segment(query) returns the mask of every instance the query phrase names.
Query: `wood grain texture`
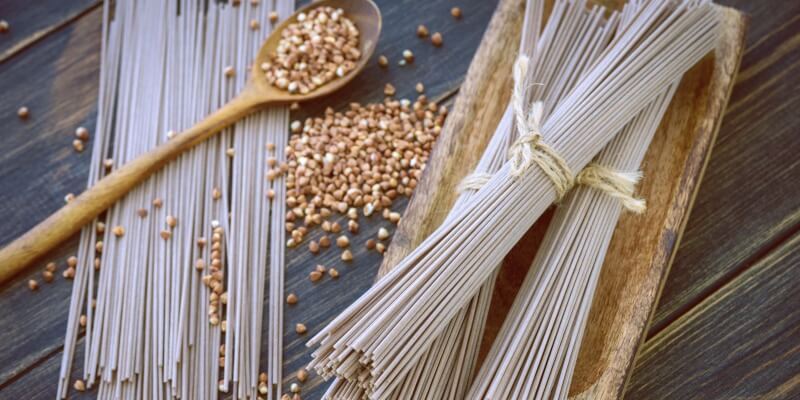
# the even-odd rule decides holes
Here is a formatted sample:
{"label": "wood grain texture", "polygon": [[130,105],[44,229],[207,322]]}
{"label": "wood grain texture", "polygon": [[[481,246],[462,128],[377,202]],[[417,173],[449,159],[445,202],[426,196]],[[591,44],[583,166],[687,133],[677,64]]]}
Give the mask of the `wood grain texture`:
{"label": "wood grain texture", "polygon": [[[4,399],[28,399],[32,400],[57,399],[57,380],[59,372],[61,360],[61,353],[60,349],[52,353],[50,357],[45,359],[36,368],[19,375],[15,379],[4,386],[0,392],[0,396]],[[73,400],[96,399],[96,392],[92,390],[84,392],[78,392],[70,388],[68,399]],[[75,354],[78,365],[82,362],[84,353],[83,338],[79,339]],[[80,371],[73,369],[70,382],[74,381],[81,378]]]}
{"label": "wood grain texture", "polygon": [[[0,65],[0,87],[7,95],[0,99],[0,124],[6,128],[0,146],[2,157],[0,164],[0,213],[4,222],[0,231],[0,243],[7,242],[62,205],[65,193],[83,190],[88,172],[89,152],[75,153],[71,146],[75,128],[82,125],[93,131],[96,113],[97,85],[99,65],[101,11],[96,9],[75,23],[35,44],[19,55]],[[45,354],[50,354],[59,347],[65,330],[71,282],[61,278],[65,258],[73,252],[77,242],[76,238],[50,254],[48,260],[59,261],[58,279],[52,284],[43,284],[41,278],[44,262],[2,286],[0,308],[4,311],[0,321],[0,338],[4,342],[0,356],[0,387],[13,376],[35,364]],[[25,103],[32,111],[28,121],[19,121],[15,109]],[[38,279],[42,288],[34,294],[25,286],[28,279]]]}
{"label": "wood grain texture", "polygon": [[685,75],[644,159],[642,167],[644,178],[639,188],[640,195],[648,201],[648,210],[641,216],[623,215],[612,239],[599,281],[589,318],[570,392],[575,399],[620,398],[632,370],[639,345],[643,342],[664,278],[667,274],[692,206],[730,94],[744,48],[746,18],[735,10],[720,8],[722,19],[720,37],[714,54],[707,57]]}
{"label": "wood grain texture", "polygon": [[496,127],[501,118],[510,97],[512,82],[511,66],[518,50],[525,4],[523,0],[501,0],[472,62],[453,109],[449,116],[432,152],[424,174],[393,238],[393,243],[389,248],[383,260],[379,274],[385,274],[438,227],[448,214],[457,197],[456,185],[476,166]]}
{"label": "wood grain texture", "polygon": [[0,3],[0,19],[6,20],[9,24],[10,28],[6,33],[0,34],[0,63],[29,46],[78,18],[100,4],[99,0],[42,0],[38,1],[20,0],[5,0]]}
{"label": "wood grain texture", "polygon": [[796,276],[796,269],[800,262],[800,235],[795,235],[777,249],[735,278],[652,338],[644,345],[626,395],[626,399],[743,399],[747,398],[772,399],[800,399],[800,284],[787,276]]}
{"label": "wood grain texture", "polygon": [[682,242],[665,285],[653,323],[652,332],[655,333],[765,255],[800,228],[800,159],[797,155],[800,151],[800,112],[800,78],[800,2],[723,0],[722,4],[728,4],[744,11],[751,19],[747,43],[740,70],[705,177]]}
{"label": "wood grain texture", "polygon": [[[100,11],[96,10],[83,18],[87,22],[71,25],[32,47],[19,56],[0,64],[0,87],[6,95],[0,98],[0,124],[4,127],[0,170],[0,215],[3,215],[4,227],[0,232],[0,243],[5,244],[31,227],[39,220],[64,204],[64,196],[70,192],[78,193],[85,187],[90,152],[76,153],[71,145],[76,127],[84,126],[93,131],[96,112],[97,80],[99,68],[100,30]],[[15,112],[22,105],[29,107],[30,118],[20,121]]]}

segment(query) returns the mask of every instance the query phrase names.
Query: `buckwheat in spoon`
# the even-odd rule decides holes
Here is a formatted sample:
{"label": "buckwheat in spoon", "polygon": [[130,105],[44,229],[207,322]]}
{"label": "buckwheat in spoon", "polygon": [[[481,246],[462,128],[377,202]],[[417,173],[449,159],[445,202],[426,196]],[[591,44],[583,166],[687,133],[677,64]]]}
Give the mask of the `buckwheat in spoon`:
{"label": "buckwheat in spoon", "polygon": [[301,9],[280,24],[265,41],[256,57],[246,87],[227,104],[192,127],[117,169],[0,251],[0,283],[4,282],[33,261],[78,231],[140,183],[181,154],[249,114],[266,106],[306,101],[331,94],[345,85],[364,68],[375,48],[381,29],[381,17],[378,7],[370,0],[321,0]]}

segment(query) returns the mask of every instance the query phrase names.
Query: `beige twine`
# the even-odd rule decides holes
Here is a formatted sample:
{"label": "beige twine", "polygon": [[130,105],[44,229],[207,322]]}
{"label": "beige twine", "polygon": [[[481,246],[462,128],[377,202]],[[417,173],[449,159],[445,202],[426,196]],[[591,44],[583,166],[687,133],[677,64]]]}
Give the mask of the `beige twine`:
{"label": "beige twine", "polygon": [[456,189],[457,193],[461,193],[467,190],[472,190],[476,191],[480,189],[490,180],[493,175],[488,173],[480,173],[476,172],[464,177],[459,184]]}
{"label": "beige twine", "polygon": [[[539,101],[533,103],[529,112],[525,112],[525,78],[529,63],[528,56],[520,55],[515,63],[513,71],[514,84],[511,101],[519,137],[511,146],[509,151],[510,173],[512,177],[520,177],[531,165],[536,164],[547,176],[553,184],[557,197],[556,202],[560,201],[573,186],[577,183],[594,188],[620,200],[625,208],[636,213],[642,213],[645,209],[645,201],[632,196],[636,186],[641,177],[640,173],[618,172],[594,163],[587,166],[576,178],[567,163],[555,150],[542,140],[540,129],[543,112],[543,104]],[[474,173],[464,178],[457,187],[458,193],[468,190],[479,190],[493,175],[486,173]]]}
{"label": "beige twine", "polygon": [[557,200],[559,202],[574,184],[574,176],[565,160],[543,141],[540,129],[543,112],[543,106],[541,102],[534,102],[531,107],[530,112],[525,113],[525,82],[529,61],[526,56],[520,55],[514,66],[514,86],[511,100],[516,122],[516,126],[519,133],[518,138],[512,145],[509,152],[510,172],[512,177],[519,177],[533,164],[538,165],[551,181],[556,192]]}
{"label": "beige twine", "polygon": [[611,169],[595,163],[591,163],[585,168],[581,172],[576,178],[576,183],[597,189],[614,198],[619,199],[625,209],[638,214],[643,213],[646,208],[646,204],[645,200],[635,197],[634,193],[636,185],[641,178],[641,172],[625,172],[615,171]]}

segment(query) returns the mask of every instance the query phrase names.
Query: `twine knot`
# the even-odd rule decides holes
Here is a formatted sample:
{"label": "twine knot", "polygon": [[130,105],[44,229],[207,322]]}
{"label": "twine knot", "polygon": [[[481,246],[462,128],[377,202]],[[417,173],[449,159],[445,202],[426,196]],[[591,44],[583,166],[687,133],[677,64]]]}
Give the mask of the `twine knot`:
{"label": "twine knot", "polygon": [[[525,82],[529,61],[527,56],[520,55],[515,63],[513,71],[514,84],[511,101],[513,109],[518,137],[509,149],[510,175],[517,178],[535,163],[550,180],[556,193],[556,202],[560,201],[576,183],[597,189],[621,201],[623,207],[635,213],[642,213],[646,208],[645,201],[634,196],[635,187],[641,177],[641,172],[622,172],[616,171],[592,162],[576,177],[572,172],[567,163],[553,148],[543,141],[540,129],[544,108],[541,101],[533,102],[529,111],[525,111]],[[468,190],[478,190],[490,180],[493,175],[486,173],[474,173],[464,178],[457,188],[459,193]]]}
{"label": "twine knot", "polygon": [[540,129],[543,112],[543,104],[539,101],[533,103],[527,113],[525,109],[525,79],[529,62],[528,57],[520,55],[513,69],[514,83],[511,101],[514,112],[518,137],[509,150],[510,172],[512,176],[519,177],[533,164],[538,165],[551,181],[555,189],[557,201],[560,201],[574,184],[574,176],[567,163],[555,150],[542,140],[542,135]]}

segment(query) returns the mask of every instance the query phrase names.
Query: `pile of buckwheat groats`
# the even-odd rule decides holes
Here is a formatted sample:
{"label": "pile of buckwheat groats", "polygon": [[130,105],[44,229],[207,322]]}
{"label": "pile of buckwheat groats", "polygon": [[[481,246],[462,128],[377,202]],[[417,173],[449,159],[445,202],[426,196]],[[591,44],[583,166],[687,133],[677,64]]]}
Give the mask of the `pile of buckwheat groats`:
{"label": "pile of buckwheat groats", "polygon": [[[399,222],[400,214],[391,210],[392,202],[400,196],[410,196],[420,177],[434,142],[442,128],[447,111],[421,94],[415,102],[386,98],[383,103],[363,105],[353,102],[347,111],[339,112],[327,109],[324,117],[308,118],[304,122],[294,121],[291,125],[292,134],[286,152],[288,166],[287,177],[287,206],[291,208],[286,217],[286,230],[292,234],[286,245],[293,248],[301,243],[309,228],[319,225],[324,232],[338,234],[344,228],[329,218],[336,212],[349,218],[347,228],[351,234],[358,233],[358,214],[368,216],[381,211],[384,217],[394,223]],[[341,260],[350,261],[353,254],[346,248],[350,245],[346,236],[339,236],[334,242],[342,249]],[[323,235],[318,241],[311,241],[307,246],[313,254],[331,245],[331,239]],[[371,240],[372,247],[381,253],[386,247]]]}
{"label": "pile of buckwheat groats", "polygon": [[359,31],[353,22],[343,15],[343,10],[322,6],[305,13],[298,14],[297,22],[289,24],[281,33],[281,37],[275,53],[270,55],[270,61],[262,64],[261,68],[265,72],[267,81],[273,86],[291,93],[306,94],[337,78],[341,78],[354,69],[361,56],[359,48]]}

